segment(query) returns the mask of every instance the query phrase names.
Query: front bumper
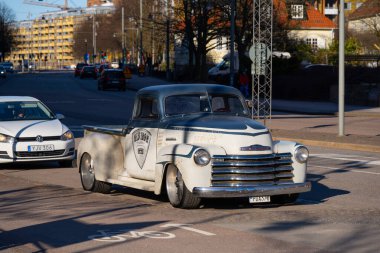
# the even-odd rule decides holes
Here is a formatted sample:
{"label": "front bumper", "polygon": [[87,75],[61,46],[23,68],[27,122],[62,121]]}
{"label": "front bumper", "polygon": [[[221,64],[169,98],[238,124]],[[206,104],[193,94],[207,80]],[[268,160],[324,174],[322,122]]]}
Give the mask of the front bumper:
{"label": "front bumper", "polygon": [[261,186],[235,187],[197,187],[193,188],[193,194],[198,197],[205,198],[225,198],[244,197],[265,196],[269,196],[289,194],[307,192],[311,190],[311,182],[306,182],[304,183],[282,184],[277,185]]}

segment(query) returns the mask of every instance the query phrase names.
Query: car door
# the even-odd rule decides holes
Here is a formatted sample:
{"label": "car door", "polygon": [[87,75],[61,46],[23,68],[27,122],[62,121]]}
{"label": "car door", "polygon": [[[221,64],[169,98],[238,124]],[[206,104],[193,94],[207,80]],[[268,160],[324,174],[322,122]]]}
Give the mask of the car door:
{"label": "car door", "polygon": [[157,98],[147,96],[137,97],[133,119],[129,125],[130,132],[126,137],[125,158],[124,171],[123,176],[128,176],[134,178],[154,181],[155,175],[156,156],[157,150],[156,142],[157,143],[158,128],[160,121]]}

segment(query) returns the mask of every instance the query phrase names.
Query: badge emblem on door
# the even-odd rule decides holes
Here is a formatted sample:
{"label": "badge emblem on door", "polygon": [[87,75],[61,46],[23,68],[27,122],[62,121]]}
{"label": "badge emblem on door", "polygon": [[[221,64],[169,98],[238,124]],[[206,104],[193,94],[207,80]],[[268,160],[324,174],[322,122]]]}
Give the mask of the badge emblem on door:
{"label": "badge emblem on door", "polygon": [[151,133],[148,131],[144,129],[139,129],[135,131],[134,131],[132,135],[133,141],[133,147],[135,156],[138,163],[141,169],[142,169],[145,162],[148,151],[151,138]]}

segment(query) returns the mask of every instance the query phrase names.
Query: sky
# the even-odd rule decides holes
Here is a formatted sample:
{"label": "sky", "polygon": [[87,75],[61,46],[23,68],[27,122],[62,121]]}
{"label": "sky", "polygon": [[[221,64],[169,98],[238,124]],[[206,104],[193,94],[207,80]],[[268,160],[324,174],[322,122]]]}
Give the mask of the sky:
{"label": "sky", "polygon": [[[6,4],[9,8],[13,10],[13,11],[16,16],[16,21],[27,20],[28,18],[28,14],[30,13],[31,20],[37,17],[40,13],[48,11],[53,11],[60,10],[57,8],[52,8],[42,6],[38,6],[27,4],[23,4],[24,0],[0,0],[1,3]],[[69,7],[86,7],[87,0],[69,0],[68,3]],[[39,2],[42,2],[62,5],[64,4],[64,0],[43,0]],[[32,0],[37,2],[39,1],[37,0]]]}

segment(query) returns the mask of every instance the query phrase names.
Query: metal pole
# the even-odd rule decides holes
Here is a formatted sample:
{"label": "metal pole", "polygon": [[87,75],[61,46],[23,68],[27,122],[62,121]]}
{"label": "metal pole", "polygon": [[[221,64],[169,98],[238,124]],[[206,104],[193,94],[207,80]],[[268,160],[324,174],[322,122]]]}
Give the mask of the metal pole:
{"label": "metal pole", "polygon": [[231,22],[230,31],[230,43],[231,41],[230,50],[230,86],[234,86],[234,82],[235,78],[234,79],[235,69],[235,53],[234,49],[235,37],[235,16],[236,4],[236,0],[232,0],[231,3],[231,17],[230,24]]}
{"label": "metal pole", "polygon": [[166,0],[166,13],[167,17],[166,24],[166,79],[169,80],[170,78],[170,69],[169,64],[170,66],[170,48],[169,50],[170,38],[169,33],[170,31],[169,26],[170,28],[169,11],[169,0]]}
{"label": "metal pole", "polygon": [[140,64],[143,64],[142,59],[143,61],[143,37],[142,26],[143,28],[142,21],[142,0],[140,0]]}
{"label": "metal pole", "polygon": [[344,109],[345,101],[345,64],[344,47],[345,41],[344,37],[345,33],[344,28],[344,23],[345,19],[344,14],[344,0],[340,0],[340,5],[339,10],[340,8],[339,17],[339,114],[338,112],[339,118],[339,136],[344,136],[344,113],[345,107]]}
{"label": "metal pole", "polygon": [[96,23],[95,21],[96,9],[95,12],[93,15],[93,62],[95,65],[96,57],[96,52],[97,54],[96,47]]}
{"label": "metal pole", "polygon": [[125,43],[124,30],[125,32],[124,25],[124,7],[122,7],[122,25],[121,23],[122,27],[122,62],[124,66],[125,63]]}

